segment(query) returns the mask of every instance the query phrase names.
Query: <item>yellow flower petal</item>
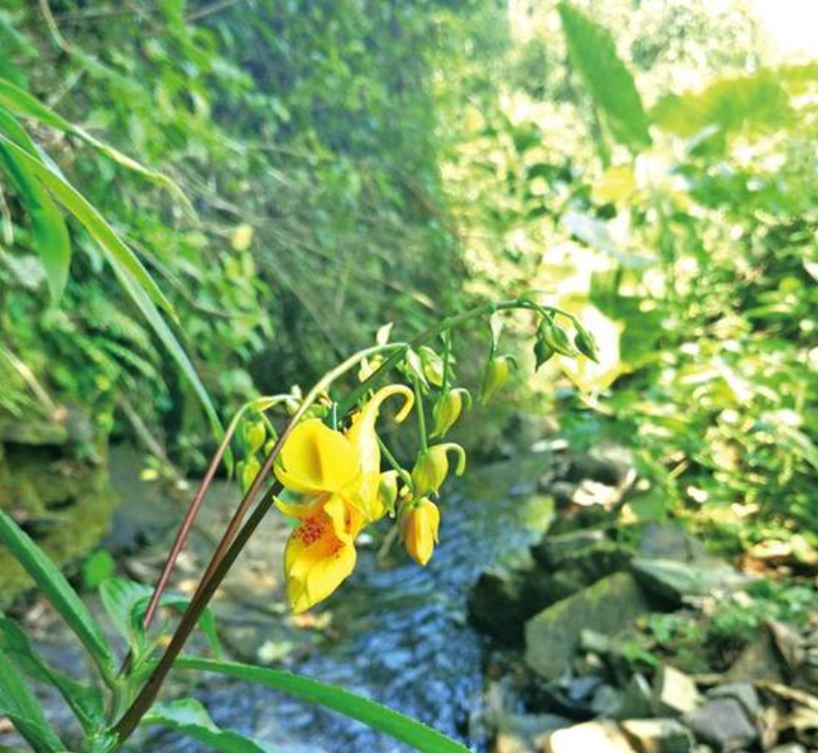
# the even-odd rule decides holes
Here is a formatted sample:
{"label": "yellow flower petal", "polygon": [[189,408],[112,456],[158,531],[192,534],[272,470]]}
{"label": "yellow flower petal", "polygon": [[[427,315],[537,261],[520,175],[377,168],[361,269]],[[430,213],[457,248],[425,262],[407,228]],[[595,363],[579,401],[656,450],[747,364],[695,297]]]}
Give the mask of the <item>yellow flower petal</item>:
{"label": "yellow flower petal", "polygon": [[405,419],[413,406],[414,395],[411,389],[404,385],[395,384],[387,386],[378,391],[353,418],[351,425],[345,435],[357,450],[362,472],[357,495],[358,501],[368,522],[373,522],[383,516],[383,512],[379,503],[381,454],[376,431],[376,423],[381,405],[385,400],[394,395],[403,395],[404,403],[395,420],[399,423]]}
{"label": "yellow flower petal", "polygon": [[354,545],[351,541],[343,542],[336,536],[331,517],[322,511],[315,516],[304,521],[291,535],[285,551],[285,572],[287,579],[287,598],[294,612],[300,613],[329,596],[353,571],[357,557]]}
{"label": "yellow flower petal", "polygon": [[278,480],[288,489],[303,493],[337,492],[351,484],[361,470],[357,453],[351,442],[342,434],[327,427],[318,419],[310,419],[301,423],[295,428],[282,449],[280,460],[275,469]]}

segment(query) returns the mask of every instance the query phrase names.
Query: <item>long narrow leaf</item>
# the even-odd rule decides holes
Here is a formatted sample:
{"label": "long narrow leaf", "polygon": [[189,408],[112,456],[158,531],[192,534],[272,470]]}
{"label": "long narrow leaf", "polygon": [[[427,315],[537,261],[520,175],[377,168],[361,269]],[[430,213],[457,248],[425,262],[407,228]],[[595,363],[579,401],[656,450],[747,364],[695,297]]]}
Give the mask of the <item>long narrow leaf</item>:
{"label": "long narrow leaf", "polygon": [[175,317],[175,310],[139,260],[91,204],[62,177],[0,133],[0,145],[17,157],[24,167],[34,174],[48,189],[86,228],[102,248],[120,281],[163,343],[198,397],[207,415],[215,436],[220,439],[223,430],[218,415],[206,390],[183,348],[156,307],[155,302]]}
{"label": "long narrow leaf", "polygon": [[[219,440],[223,435],[223,428],[217,412],[204,385],[182,346],[151,299],[128,272],[112,260],[111,262],[120,282],[129,294],[166,348],[193,389],[206,413],[214,434]],[[229,451],[226,455],[228,462],[233,462]]]}
{"label": "long narrow leaf", "polygon": [[204,707],[199,702],[192,699],[186,699],[167,704],[155,704],[141,722],[145,726],[159,725],[182,733],[208,746],[219,753],[273,753],[272,749],[236,732],[223,730],[215,724]]}
{"label": "long narrow leaf", "polygon": [[48,723],[38,702],[19,674],[11,661],[1,649],[0,652],[0,716],[7,716],[21,735],[36,753],[54,753],[65,750],[65,746]]}
{"label": "long narrow leaf", "polygon": [[43,263],[49,288],[52,298],[56,302],[60,300],[67,283],[71,258],[71,245],[69,233],[61,212],[47,191],[35,178],[31,177],[19,157],[4,145],[0,143],[0,168],[14,186],[28,211],[32,233],[31,244]]}
{"label": "long narrow leaf", "polygon": [[108,644],[90,613],[58,568],[6,512],[0,509],[0,541],[22,566],[76,634],[104,676],[109,678],[114,668],[114,659]]}
{"label": "long narrow leaf", "polygon": [[0,133],[0,143],[18,157],[27,170],[41,182],[51,193],[88,231],[109,258],[117,261],[127,270],[154,301],[173,316],[174,310],[171,304],[140,261],[118,236],[99,213],[73,186],[43,163],[18,146],[4,135]]}
{"label": "long narrow leaf", "polygon": [[651,144],[648,128],[648,119],[640,96],[631,73],[617,54],[615,41],[611,33],[568,2],[559,3],[558,9],[571,60],[583,79],[617,139],[633,149],[640,149]]}
{"label": "long narrow leaf", "polygon": [[118,164],[168,189],[183,203],[189,212],[195,213],[187,197],[178,185],[166,175],[150,169],[98,139],[81,127],[69,121],[42,103],[33,96],[6,79],[0,77],[0,104],[19,116],[35,119],[41,123],[81,139]]}
{"label": "long narrow leaf", "polygon": [[90,734],[98,730],[104,724],[104,699],[98,689],[82,685],[54,669],[39,654],[30,643],[27,637],[18,625],[0,613],[0,650],[4,651],[20,670],[23,674],[36,681],[48,684],[57,689],[72,710],[86,732]]}
{"label": "long narrow leaf", "polygon": [[382,705],[332,685],[320,682],[288,672],[257,667],[234,662],[226,662],[190,657],[182,657],[175,662],[178,668],[211,672],[263,685],[309,702],[329,708],[408,744],[425,753],[470,753],[466,747],[424,724]]}

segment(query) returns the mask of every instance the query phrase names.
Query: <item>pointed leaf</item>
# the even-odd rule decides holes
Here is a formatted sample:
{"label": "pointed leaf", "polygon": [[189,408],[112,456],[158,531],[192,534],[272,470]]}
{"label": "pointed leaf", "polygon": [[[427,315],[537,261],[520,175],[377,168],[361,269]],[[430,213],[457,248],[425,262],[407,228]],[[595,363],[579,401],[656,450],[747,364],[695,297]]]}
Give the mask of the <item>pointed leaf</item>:
{"label": "pointed leaf", "polygon": [[[62,214],[44,187],[30,174],[22,160],[0,143],[0,168],[14,186],[27,209],[30,218],[32,235],[31,245],[39,255],[44,267],[52,299],[56,302],[60,299],[67,282],[71,256],[71,246],[69,234]],[[25,130],[12,116],[0,108],[0,133],[6,133],[18,146],[35,159],[39,159],[36,148]]]}
{"label": "pointed leaf", "polygon": [[57,567],[20,527],[13,520],[6,512],[0,509],[0,540],[10,553],[23,567],[38,587],[54,606],[78,637],[105,677],[110,677],[114,667],[114,659],[110,649],[98,626],[88,610]]}
{"label": "pointed leaf", "polygon": [[56,688],[68,704],[86,732],[91,733],[98,730],[104,724],[104,700],[101,693],[95,688],[84,686],[59,672],[46,663],[39,654],[31,645],[27,637],[19,626],[8,618],[0,614],[0,647],[15,664],[23,674],[36,681],[49,684]]}
{"label": "pointed leaf", "polygon": [[65,746],[48,723],[37,700],[18,673],[12,662],[4,652],[0,649],[0,716],[7,716],[20,734],[31,746],[36,753],[50,753],[65,750]]}
{"label": "pointed leaf", "polygon": [[273,753],[272,749],[236,732],[223,730],[215,724],[202,704],[192,699],[185,699],[166,704],[162,703],[154,705],[140,724],[147,726],[159,725],[182,733],[193,739],[203,743],[219,753]]}
{"label": "pointed leaf", "polygon": [[166,175],[150,169],[107,144],[98,140],[83,128],[67,120],[26,91],[16,86],[8,80],[0,77],[0,104],[12,112],[22,117],[31,118],[51,127],[81,139],[116,163],[164,187],[176,196],[191,214],[195,213],[189,200],[179,186]]}
{"label": "pointed leaf", "polygon": [[226,662],[182,656],[176,663],[178,668],[211,672],[257,683],[318,705],[324,706],[402,741],[425,753],[469,753],[466,747],[424,724],[380,704],[332,685],[320,682],[288,672],[261,668],[234,662]]}
{"label": "pointed leaf", "polygon": [[643,104],[632,75],[617,53],[615,41],[611,33],[568,2],[562,1],[558,7],[571,61],[589,89],[597,105],[604,115],[615,137],[635,151],[650,145],[651,139],[648,129],[648,120]]}

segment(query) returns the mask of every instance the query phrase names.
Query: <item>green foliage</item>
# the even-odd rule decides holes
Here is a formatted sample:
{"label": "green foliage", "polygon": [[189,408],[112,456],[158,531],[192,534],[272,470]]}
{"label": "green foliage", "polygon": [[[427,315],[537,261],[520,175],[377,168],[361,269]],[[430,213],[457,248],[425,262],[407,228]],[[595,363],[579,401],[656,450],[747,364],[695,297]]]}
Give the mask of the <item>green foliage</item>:
{"label": "green foliage", "polygon": [[651,142],[648,126],[648,121],[641,98],[630,72],[617,54],[614,38],[608,30],[595,23],[591,18],[568,2],[561,2],[558,8],[571,59],[591,92],[597,105],[604,114],[613,134],[623,143],[637,150],[649,146]]}
{"label": "green foliage", "polygon": [[143,725],[148,726],[155,725],[174,730],[205,744],[210,748],[220,753],[271,753],[271,749],[235,732],[222,730],[212,720],[204,707],[194,699],[184,699],[165,704],[156,704],[144,718]]}
{"label": "green foliage", "polygon": [[[89,656],[96,662],[113,694],[112,714],[120,712],[118,703],[135,695],[145,678],[145,669],[154,666],[150,658],[158,642],[149,639],[143,627],[143,615],[152,590],[138,583],[116,579],[105,581],[100,590],[103,604],[117,631],[125,638],[131,652],[127,670],[113,676],[114,658],[89,613],[53,562],[0,510],[0,539],[28,570],[44,594],[76,633]],[[0,614],[0,713],[6,716],[37,753],[55,753],[65,748],[44,717],[41,707],[23,679],[21,672],[58,690],[80,722],[86,734],[84,751],[109,751],[117,748],[110,719],[103,716],[103,701],[98,691],[80,685],[50,668],[35,651],[17,625]],[[261,684],[332,709],[390,735],[426,753],[465,753],[466,748],[432,729],[386,707],[336,687],[287,672],[277,671],[232,662],[186,657],[176,661],[178,668],[216,673]],[[183,699],[173,703],[155,705],[141,721],[148,726],[160,725],[176,730],[226,753],[262,753],[268,749],[241,735],[218,728],[198,701]],[[207,611],[199,624],[213,643],[214,653],[218,652],[213,615]],[[163,604],[171,606],[187,606],[187,599],[165,594]]]}
{"label": "green foliage", "polygon": [[65,749],[64,745],[45,719],[41,706],[34,695],[17,672],[14,666],[2,650],[0,650],[0,713],[8,717],[36,753],[56,753]]}
{"label": "green foliage", "polygon": [[114,670],[114,659],[108,644],[95,620],[60,571],[31,539],[4,511],[0,510],[0,540],[10,553],[15,557],[69,625],[98,667],[103,677],[110,678]]}
{"label": "green foliage", "polygon": [[334,710],[404,742],[425,753],[464,753],[468,750],[462,745],[426,726],[384,706],[334,686],[282,671],[268,669],[232,662],[222,662],[193,658],[182,658],[176,664],[181,668],[216,673],[261,684],[265,686]]}

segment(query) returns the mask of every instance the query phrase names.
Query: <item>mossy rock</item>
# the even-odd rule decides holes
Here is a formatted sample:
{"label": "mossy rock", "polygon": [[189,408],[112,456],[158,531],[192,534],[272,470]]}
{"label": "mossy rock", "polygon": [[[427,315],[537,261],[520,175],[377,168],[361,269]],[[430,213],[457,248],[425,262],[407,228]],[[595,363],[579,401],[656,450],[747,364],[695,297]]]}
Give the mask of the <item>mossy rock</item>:
{"label": "mossy rock", "polygon": [[[97,448],[95,460],[74,458],[69,444],[26,444],[10,442],[0,445],[0,505],[46,552],[59,567],[64,568],[80,560],[93,549],[107,533],[116,499],[110,487],[105,452]],[[32,587],[33,583],[4,547],[0,547],[0,606],[7,606],[16,598]]]}

